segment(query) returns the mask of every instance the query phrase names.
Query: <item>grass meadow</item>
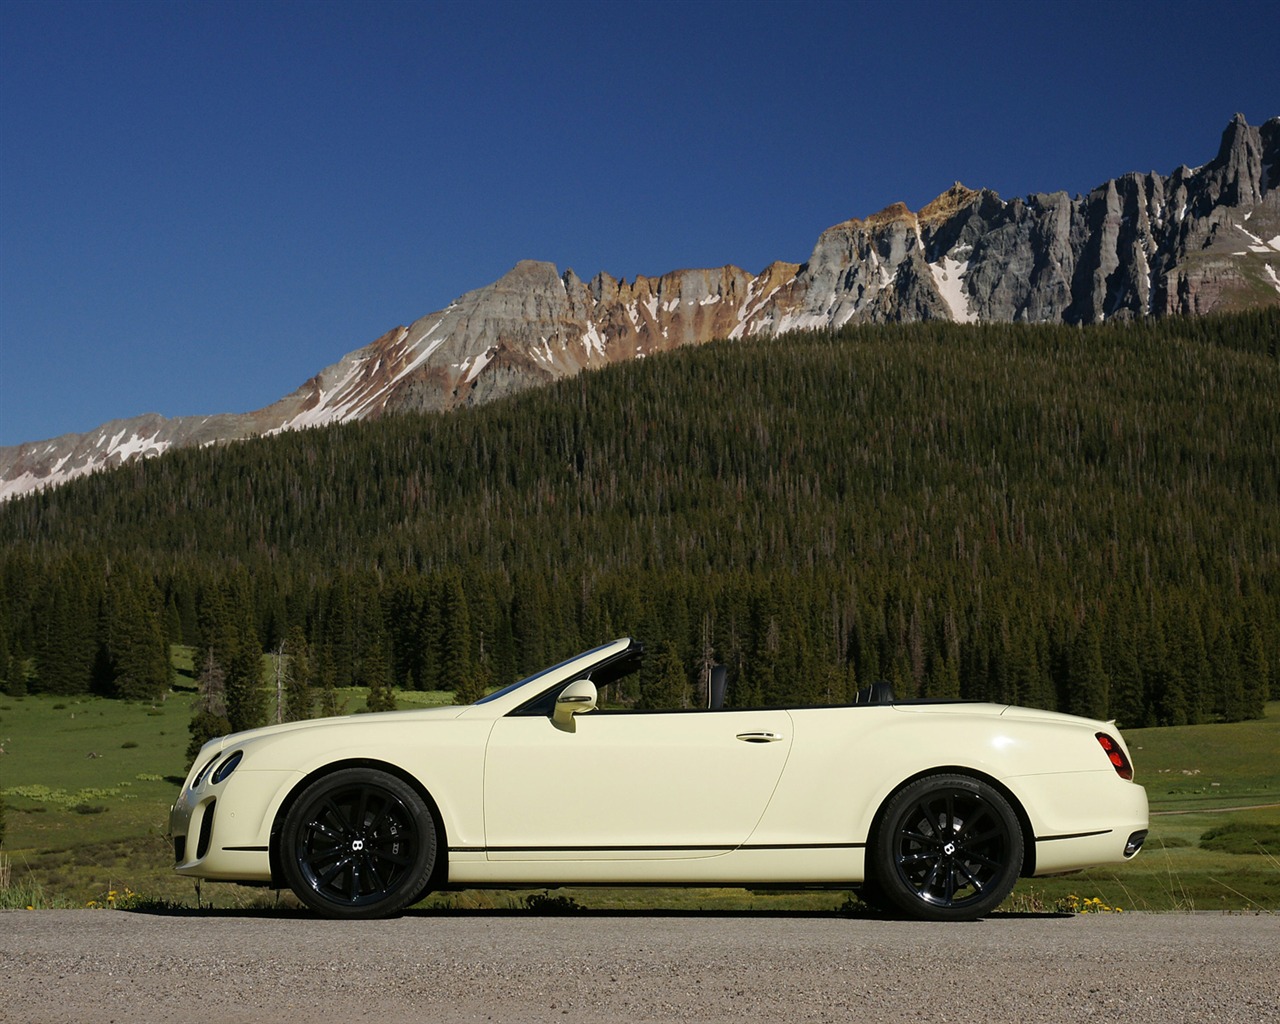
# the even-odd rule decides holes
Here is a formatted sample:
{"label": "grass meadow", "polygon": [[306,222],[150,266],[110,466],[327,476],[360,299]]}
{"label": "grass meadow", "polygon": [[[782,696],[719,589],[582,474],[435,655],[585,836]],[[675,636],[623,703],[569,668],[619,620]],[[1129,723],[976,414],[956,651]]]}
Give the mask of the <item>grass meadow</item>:
{"label": "grass meadow", "polygon": [[[121,892],[155,905],[229,908],[295,906],[291,897],[223,883],[194,883],[171,872],[171,845],[166,837],[167,813],[185,774],[192,691],[179,688],[154,705],[81,697],[0,697],[0,786],[7,808],[7,834],[0,862],[0,908],[110,906]],[[1005,908],[1014,911],[1098,910],[1280,912],[1280,702],[1272,702],[1263,721],[1128,731],[1126,736],[1153,811],[1150,837],[1142,854],[1127,865],[1060,878],[1021,880]],[[740,890],[566,889],[548,897],[485,891],[440,894],[425,905],[451,911],[512,908],[628,910],[813,911],[848,906],[840,893],[753,893]],[[449,693],[397,692],[400,708],[449,703]],[[363,707],[364,691],[343,691],[348,711]],[[187,667],[180,651],[176,667]]]}

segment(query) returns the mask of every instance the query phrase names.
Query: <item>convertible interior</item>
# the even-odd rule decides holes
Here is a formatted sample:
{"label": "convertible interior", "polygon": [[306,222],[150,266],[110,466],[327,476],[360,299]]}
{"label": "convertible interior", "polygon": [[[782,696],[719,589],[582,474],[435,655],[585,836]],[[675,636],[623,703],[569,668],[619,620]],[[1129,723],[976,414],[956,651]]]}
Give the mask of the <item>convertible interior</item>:
{"label": "convertible interior", "polygon": [[[746,710],[742,708],[732,708],[727,704],[728,688],[728,671],[726,666],[717,664],[710,671],[708,702],[704,708],[675,708],[643,709],[606,705],[603,700],[597,712],[606,714],[647,713],[667,713],[703,710]],[[639,671],[644,657],[644,647],[637,644],[616,658],[597,666],[585,677],[601,691]],[[554,711],[556,699],[566,684],[561,683],[550,688],[524,704],[512,714],[521,716],[550,716]],[[894,704],[896,699],[890,683],[886,681],[878,681],[859,689],[851,706]]]}

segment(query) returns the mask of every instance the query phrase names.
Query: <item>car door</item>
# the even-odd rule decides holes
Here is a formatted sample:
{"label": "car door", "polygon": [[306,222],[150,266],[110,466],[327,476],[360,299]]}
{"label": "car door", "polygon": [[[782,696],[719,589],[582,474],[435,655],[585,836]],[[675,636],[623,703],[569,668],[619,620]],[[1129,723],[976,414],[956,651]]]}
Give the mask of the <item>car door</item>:
{"label": "car door", "polygon": [[791,745],[791,718],[785,711],[597,712],[575,716],[569,728],[544,717],[507,717],[496,721],[486,749],[484,791],[486,842],[489,858],[507,860],[653,859],[716,856],[743,844],[763,815],[786,763]]}

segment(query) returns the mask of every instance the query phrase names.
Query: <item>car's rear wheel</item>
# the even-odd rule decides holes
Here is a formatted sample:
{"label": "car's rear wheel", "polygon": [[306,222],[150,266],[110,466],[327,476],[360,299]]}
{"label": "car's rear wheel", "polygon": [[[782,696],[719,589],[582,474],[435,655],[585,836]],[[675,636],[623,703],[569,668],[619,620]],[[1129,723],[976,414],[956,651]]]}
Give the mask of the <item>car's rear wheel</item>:
{"label": "car's rear wheel", "polygon": [[309,785],[286,815],[280,835],[282,868],[290,887],[302,902],[324,916],[339,918],[373,918],[393,915],[409,905],[425,888],[436,859],[436,824],[431,812],[414,789],[395,776],[374,769],[356,768],[338,771]]}
{"label": "car's rear wheel", "polygon": [[895,794],[885,808],[871,846],[875,895],[912,917],[930,920],[973,920],[993,911],[1007,896],[1020,874],[1023,856],[1023,839],[1018,820],[1007,799],[990,784],[963,775],[939,774],[918,779]]}

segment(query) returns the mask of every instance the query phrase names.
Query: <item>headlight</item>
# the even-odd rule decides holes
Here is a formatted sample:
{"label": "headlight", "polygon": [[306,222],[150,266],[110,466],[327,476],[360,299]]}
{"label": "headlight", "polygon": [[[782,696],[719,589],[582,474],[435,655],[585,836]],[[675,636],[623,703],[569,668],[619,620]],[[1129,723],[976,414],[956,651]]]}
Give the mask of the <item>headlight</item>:
{"label": "headlight", "polygon": [[220,756],[220,752],[207,762],[199,771],[193,779],[190,786],[191,790],[197,789],[209,772],[217,762]]}
{"label": "headlight", "polygon": [[222,782],[232,773],[242,760],[243,755],[243,751],[236,751],[224,760],[222,762],[214,772],[211,778],[211,784],[216,785]]}

